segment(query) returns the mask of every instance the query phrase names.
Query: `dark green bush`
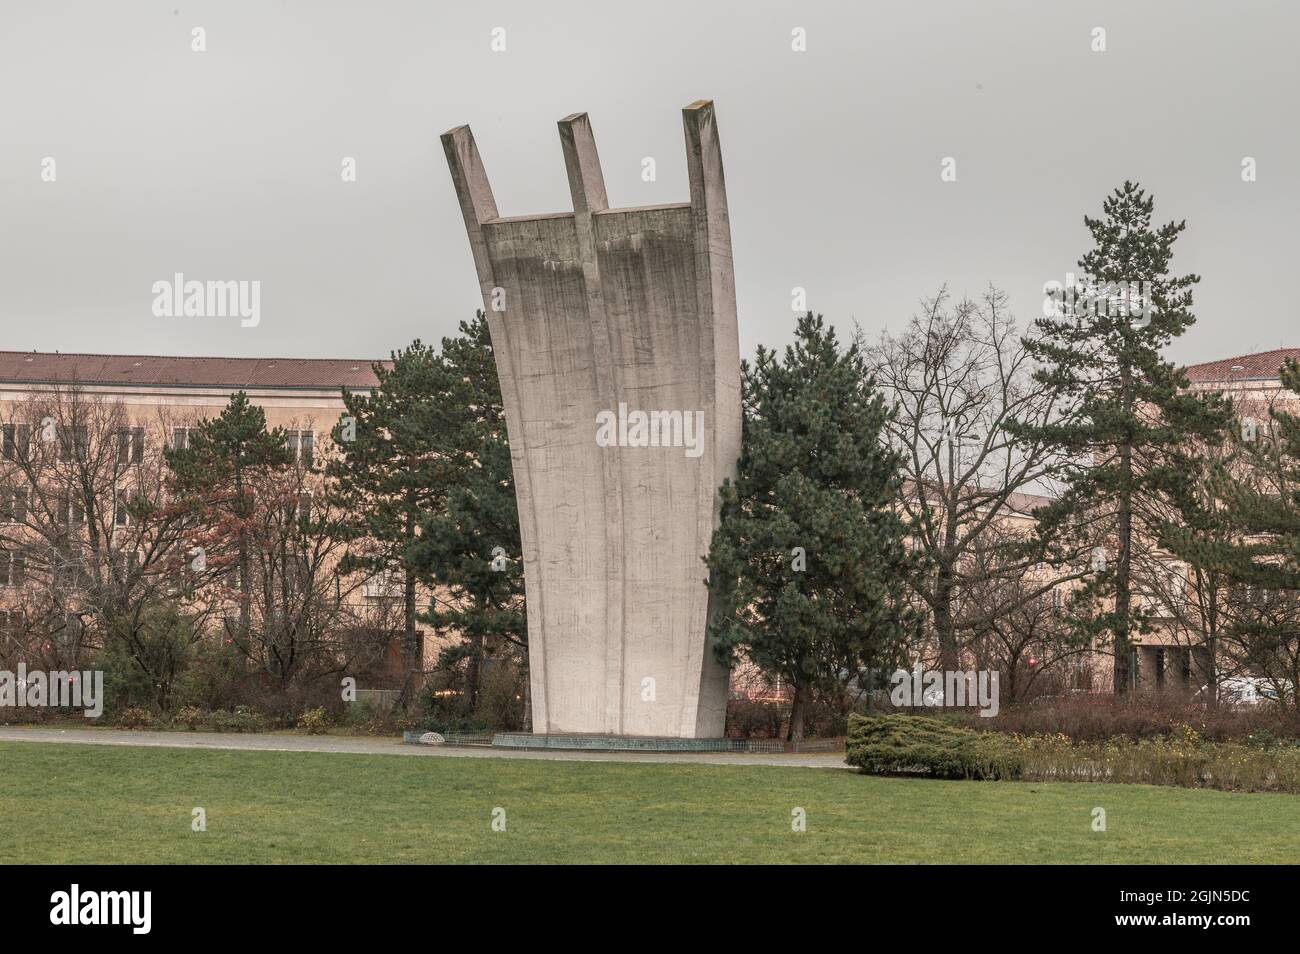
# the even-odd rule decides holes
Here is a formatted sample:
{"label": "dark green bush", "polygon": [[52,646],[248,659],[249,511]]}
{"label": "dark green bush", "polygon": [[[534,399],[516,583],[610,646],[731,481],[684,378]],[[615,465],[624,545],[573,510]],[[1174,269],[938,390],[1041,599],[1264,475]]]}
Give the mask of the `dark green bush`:
{"label": "dark green bush", "polygon": [[197,645],[191,664],[177,679],[175,690],[175,703],[177,707],[189,706],[206,710],[229,709],[243,702],[247,694],[246,683],[250,680],[241,658],[231,647],[218,640],[205,640]]}
{"label": "dark green bush", "polygon": [[1017,779],[1023,774],[1023,760],[1013,741],[997,733],[978,732],[935,717],[889,714],[869,716],[852,715],[849,720],[846,761],[868,774],[923,774],[944,779]]}
{"label": "dark green bush", "polygon": [[165,712],[173,707],[176,686],[191,664],[194,654],[192,620],[175,604],[167,602],[146,604],[138,618],[122,619],[108,629],[103,648],[95,655],[94,666],[104,672],[105,708],[111,719],[128,708],[144,708]]}
{"label": "dark green bush", "polygon": [[104,709],[108,719],[118,719],[129,709],[147,709],[156,704],[156,694],[147,674],[143,672],[131,657],[117,642],[95,655],[93,666],[104,672]]}
{"label": "dark green bush", "polygon": [[477,721],[500,731],[519,731],[525,723],[524,700],[525,683],[528,677],[527,671],[515,665],[510,660],[493,660],[494,664],[485,668],[481,678],[478,704],[471,716]]}

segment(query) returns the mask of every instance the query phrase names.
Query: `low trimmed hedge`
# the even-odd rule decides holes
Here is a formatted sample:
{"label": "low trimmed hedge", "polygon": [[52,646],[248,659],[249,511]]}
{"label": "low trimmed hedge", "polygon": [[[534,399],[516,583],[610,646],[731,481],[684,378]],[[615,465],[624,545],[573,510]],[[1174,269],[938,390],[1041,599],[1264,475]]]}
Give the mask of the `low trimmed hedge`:
{"label": "low trimmed hedge", "polygon": [[1266,791],[1300,793],[1300,746],[1285,741],[1262,745],[1209,742],[1190,727],[1166,738],[1135,740],[1121,737],[1099,742],[1074,742],[1063,734],[1026,736],[974,730],[935,716],[893,714],[850,717],[846,761],[869,774],[917,774],[946,779],[1016,779],[1028,781],[1068,781],[1166,785],[1234,791]]}
{"label": "low trimmed hedge", "polygon": [[1062,736],[1011,736],[1025,763],[1025,777],[1037,780],[1135,783],[1239,791],[1264,791],[1300,793],[1300,746],[1288,743],[1266,746],[1208,742],[1195,731],[1187,727],[1180,733],[1169,737],[1136,741],[1120,737],[1099,743],[1076,743]]}
{"label": "low trimmed hedge", "polygon": [[898,714],[867,716],[853,715],[849,721],[846,761],[870,774],[922,774],[945,779],[1015,779],[1023,776],[1024,760],[1010,739],[997,733],[979,732],[933,717],[921,717]]}
{"label": "low trimmed hedge", "polygon": [[172,728],[221,732],[265,732],[269,727],[266,718],[260,713],[247,706],[240,705],[231,710],[206,710],[190,706],[180,708],[170,718],[140,707],[129,707],[118,714],[114,721],[118,727],[131,729]]}

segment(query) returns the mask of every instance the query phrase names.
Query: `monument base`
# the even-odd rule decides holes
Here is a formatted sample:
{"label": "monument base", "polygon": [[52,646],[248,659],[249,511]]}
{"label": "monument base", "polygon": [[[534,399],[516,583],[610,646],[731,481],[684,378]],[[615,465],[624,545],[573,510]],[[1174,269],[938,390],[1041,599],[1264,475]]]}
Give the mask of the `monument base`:
{"label": "monument base", "polygon": [[531,733],[495,733],[492,742],[493,748],[624,752],[629,751],[652,752],[736,752],[743,753],[784,751],[785,745],[781,740],[768,739],[690,738],[593,735],[532,734]]}
{"label": "monument base", "polygon": [[403,732],[403,741],[410,744],[487,747],[504,749],[608,752],[723,753],[828,753],[845,751],[844,738],[811,739],[792,744],[778,739],[687,738],[564,734],[532,734],[524,732],[466,732],[422,733],[416,729]]}

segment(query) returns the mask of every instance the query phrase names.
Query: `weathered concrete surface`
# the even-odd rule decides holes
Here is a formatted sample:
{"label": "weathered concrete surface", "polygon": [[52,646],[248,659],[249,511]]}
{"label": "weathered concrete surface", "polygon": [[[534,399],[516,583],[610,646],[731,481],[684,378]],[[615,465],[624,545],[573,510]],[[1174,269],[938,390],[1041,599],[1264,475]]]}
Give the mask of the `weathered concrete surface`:
{"label": "weathered concrete surface", "polygon": [[[730,232],[720,147],[712,103],[700,100],[683,110],[690,189],[689,203],[611,211],[587,115],[572,115],[558,123],[574,212],[519,218],[501,218],[469,127],[457,127],[442,136],[468,235],[489,321],[505,408],[519,507],[528,611],[533,731],[683,737],[722,736],[728,677],[705,643],[709,608],[703,561],[718,517],[717,488],[734,470],[740,447],[739,354]],[[629,411],[703,413],[703,445],[697,457],[681,446],[598,446],[596,421],[599,412],[618,412],[621,403]]]}

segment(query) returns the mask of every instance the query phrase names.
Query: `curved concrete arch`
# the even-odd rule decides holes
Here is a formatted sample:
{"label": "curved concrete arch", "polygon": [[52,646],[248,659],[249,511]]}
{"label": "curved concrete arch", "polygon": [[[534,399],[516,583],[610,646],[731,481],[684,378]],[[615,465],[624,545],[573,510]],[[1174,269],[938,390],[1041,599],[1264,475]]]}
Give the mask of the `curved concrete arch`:
{"label": "curved concrete arch", "polygon": [[[736,470],[741,428],[739,353],[729,219],[720,147],[712,102],[699,101],[683,109],[691,201],[644,208],[610,209],[591,126],[585,113],[567,117],[558,123],[574,211],[514,218],[500,217],[471,130],[463,125],[442,136],[482,291],[501,383],[519,506],[529,624],[531,689],[534,732],[689,737],[720,736],[724,730],[728,675],[705,643],[709,606],[703,561],[718,519],[717,487]],[[598,421],[615,422],[615,442],[597,441]]]}

